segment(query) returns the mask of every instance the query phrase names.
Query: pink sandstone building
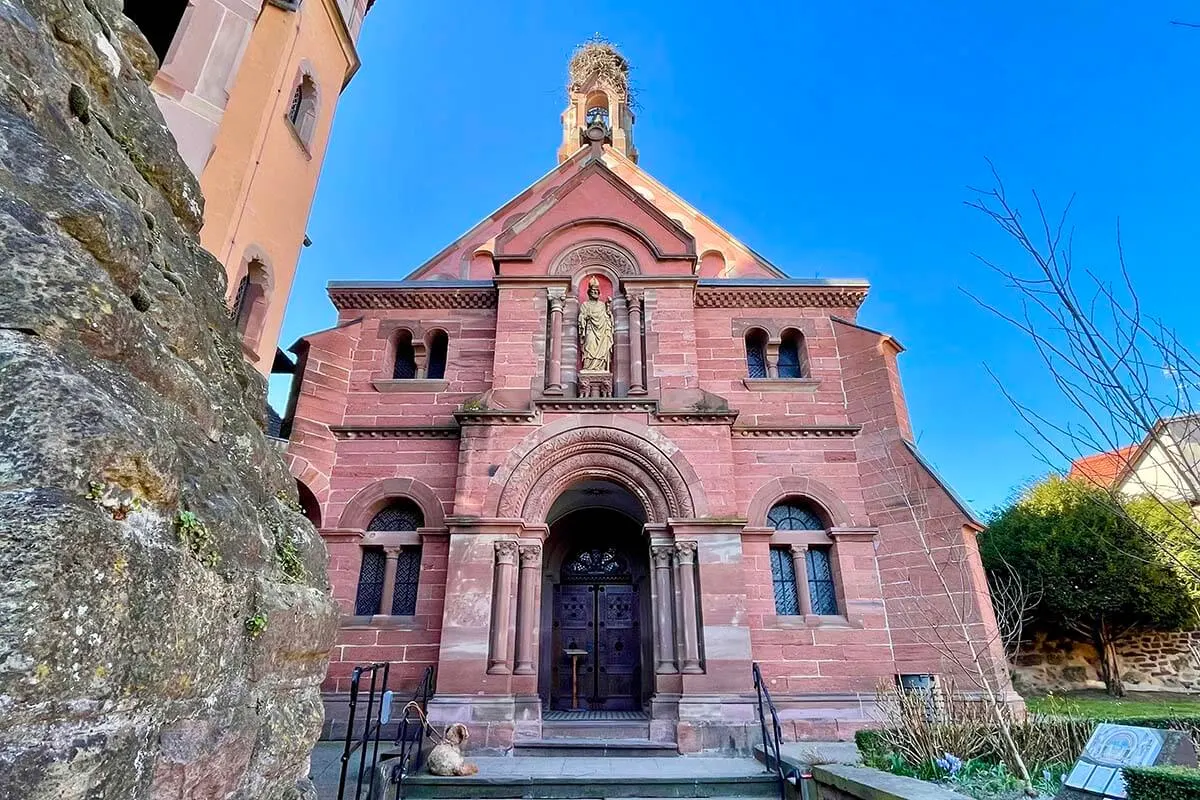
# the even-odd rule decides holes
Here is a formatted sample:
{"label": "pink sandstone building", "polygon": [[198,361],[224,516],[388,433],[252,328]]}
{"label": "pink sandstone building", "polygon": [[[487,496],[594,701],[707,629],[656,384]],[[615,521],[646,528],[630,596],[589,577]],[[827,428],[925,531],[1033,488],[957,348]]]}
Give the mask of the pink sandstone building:
{"label": "pink sandstone building", "polygon": [[497,751],[570,736],[640,738],[686,752],[744,750],[757,729],[751,664],[757,661],[784,717],[787,738],[844,738],[863,725],[880,682],[926,682],[976,672],[1013,700],[975,540],[979,525],[918,457],[897,370],[898,342],[855,321],[869,289],[865,281],[790,278],[651,177],[637,162],[624,59],[608,45],[592,43],[573,58],[558,165],[400,282],[332,282],[338,324],[296,342],[297,373],[284,423],[291,469],[330,553],[332,586],[345,614],[325,685],[330,719],[340,711],[353,665],[386,660],[404,686],[437,667],[431,720],[467,722],[474,750]]}

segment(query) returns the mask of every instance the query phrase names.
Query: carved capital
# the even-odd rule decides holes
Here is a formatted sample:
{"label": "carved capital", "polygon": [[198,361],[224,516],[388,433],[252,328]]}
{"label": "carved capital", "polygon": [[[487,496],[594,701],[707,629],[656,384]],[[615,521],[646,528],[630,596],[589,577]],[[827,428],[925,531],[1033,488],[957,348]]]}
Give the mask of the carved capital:
{"label": "carved capital", "polygon": [[677,561],[682,566],[688,566],[695,563],[697,548],[697,542],[678,542],[674,545]]}
{"label": "carved capital", "polygon": [[516,563],[518,547],[517,542],[510,540],[503,540],[495,542],[496,559],[498,564],[506,564],[511,565]]}
{"label": "carved capital", "polygon": [[522,568],[527,568],[531,567],[535,568],[539,565],[541,556],[541,548],[537,545],[527,545],[519,547],[520,563]]}
{"label": "carved capital", "polygon": [[642,309],[642,304],[644,297],[644,293],[640,291],[632,291],[626,290],[625,296],[628,306],[630,312],[640,314]]}
{"label": "carved capital", "polygon": [[566,291],[564,287],[550,287],[546,289],[550,312],[562,312],[564,307]]}
{"label": "carved capital", "polygon": [[651,551],[654,567],[658,569],[669,569],[671,565],[671,560],[674,549],[674,545],[655,545],[651,547]]}

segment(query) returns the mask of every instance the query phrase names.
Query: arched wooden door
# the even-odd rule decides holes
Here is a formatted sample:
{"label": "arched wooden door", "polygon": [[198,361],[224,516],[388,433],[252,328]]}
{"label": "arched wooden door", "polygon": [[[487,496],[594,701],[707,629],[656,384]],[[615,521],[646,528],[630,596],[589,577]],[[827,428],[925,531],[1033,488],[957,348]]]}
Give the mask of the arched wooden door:
{"label": "arched wooden door", "polygon": [[563,563],[559,583],[555,586],[554,624],[552,642],[555,670],[551,708],[565,710],[636,710],[641,708],[641,650],[639,632],[639,597],[633,582],[628,557],[616,547],[586,546],[572,553]]}

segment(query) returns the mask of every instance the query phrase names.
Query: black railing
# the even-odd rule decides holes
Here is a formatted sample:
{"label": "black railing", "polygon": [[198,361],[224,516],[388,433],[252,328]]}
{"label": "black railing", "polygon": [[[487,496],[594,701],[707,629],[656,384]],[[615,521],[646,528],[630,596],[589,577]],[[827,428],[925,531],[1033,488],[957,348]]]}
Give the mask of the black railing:
{"label": "black railing", "polygon": [[[358,767],[355,786],[354,800],[360,800],[364,779],[366,779],[369,799],[373,782],[374,766],[377,760],[382,728],[390,711],[390,697],[387,687],[390,665],[385,662],[355,667],[352,673],[347,728],[341,761],[337,799],[345,800],[347,774],[352,755],[358,751]],[[355,728],[361,692],[361,683],[364,675],[369,675],[366,710],[362,718],[361,731],[356,734]],[[368,765],[368,749],[373,749]]]}
{"label": "black railing", "polygon": [[[780,800],[787,800],[789,785],[798,788],[801,776],[796,770],[785,767],[781,751],[782,731],[777,712],[761,673],[758,663],[754,662],[752,666],[753,680],[757,696],[757,702],[763,745],[763,758],[768,771],[773,772],[777,777]],[[768,713],[770,718],[771,730],[768,734],[767,723]]]}
{"label": "black railing", "polygon": [[[434,666],[428,666],[425,671],[421,681],[416,690],[405,704],[403,713],[398,725],[395,749],[384,754],[384,760],[391,762],[390,777],[391,783],[397,787],[395,797],[399,800],[404,797],[404,781],[406,777],[419,771],[423,763],[425,753],[423,746],[425,730],[425,715],[429,700],[434,693],[435,681]],[[419,714],[413,707],[419,708]]]}

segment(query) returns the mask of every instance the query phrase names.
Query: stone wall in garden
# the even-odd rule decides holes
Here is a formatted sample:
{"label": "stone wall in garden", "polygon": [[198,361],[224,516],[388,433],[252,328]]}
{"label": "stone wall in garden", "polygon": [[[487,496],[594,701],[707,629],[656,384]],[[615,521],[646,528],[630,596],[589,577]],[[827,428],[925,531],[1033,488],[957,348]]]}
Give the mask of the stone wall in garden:
{"label": "stone wall in garden", "polygon": [[323,719],[319,692],[337,619],[329,593],[324,548],[297,503],[296,484],[262,430],[265,382],[246,362],[225,305],[226,271],[196,242],[203,211],[198,185],[180,157],[147,86],[157,62],[145,39],[122,14],[122,0],[0,0],[0,721],[0,797],[27,800],[165,800],[169,798],[311,799],[307,760]]}
{"label": "stone wall in garden", "polygon": [[[1148,633],[1129,637],[1118,644],[1123,679],[1131,690],[1200,691],[1200,630],[1189,631]],[[1014,683],[1021,692],[1063,691],[1090,688],[1103,688],[1099,673],[1098,653],[1091,644],[1067,638],[1038,633],[1022,650],[1015,663],[1013,671]]]}

